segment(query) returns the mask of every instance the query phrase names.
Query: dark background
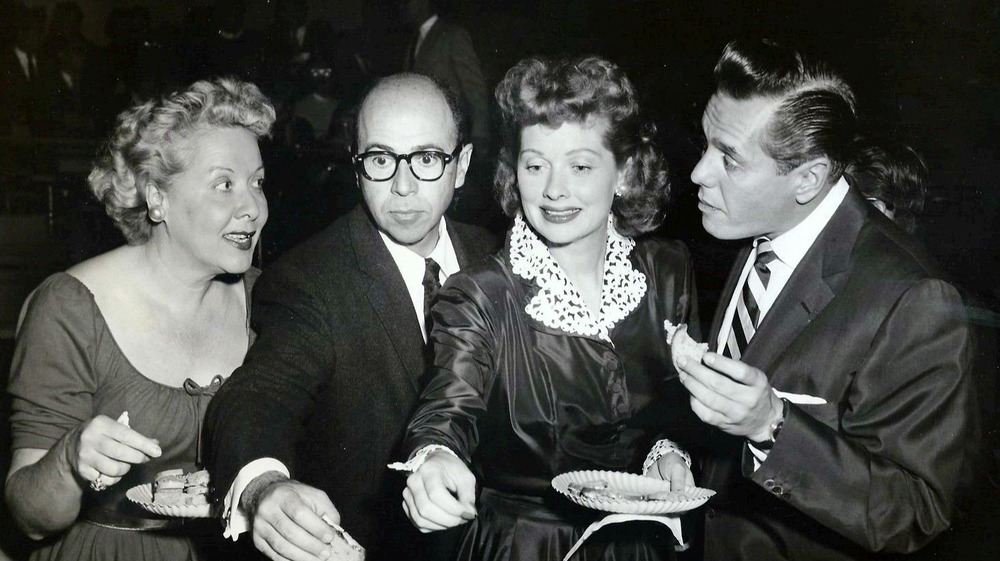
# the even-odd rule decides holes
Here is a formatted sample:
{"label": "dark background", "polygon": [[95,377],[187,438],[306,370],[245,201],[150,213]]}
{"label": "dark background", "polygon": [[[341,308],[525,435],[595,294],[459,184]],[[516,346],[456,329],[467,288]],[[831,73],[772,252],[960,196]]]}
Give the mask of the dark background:
{"label": "dark background", "polygon": [[[970,515],[921,555],[929,559],[993,559],[1000,541],[996,531],[997,500],[996,349],[1000,288],[997,279],[1000,196],[996,183],[1000,162],[1000,2],[983,0],[755,1],[534,0],[472,0],[452,3],[452,15],[470,31],[491,88],[509,67],[525,55],[595,53],[612,59],[625,68],[641,95],[643,107],[657,123],[663,148],[671,163],[674,200],[661,233],[684,240],[691,246],[698,270],[703,313],[710,319],[717,293],[731,263],[733,246],[710,239],[702,230],[689,174],[699,155],[696,141],[702,109],[712,91],[711,70],[724,44],[735,37],[767,37],[821,57],[840,69],[855,87],[862,116],[875,132],[913,145],[924,157],[930,170],[928,199],[918,232],[966,295],[970,318],[981,337],[977,373],[985,422],[988,470],[976,487],[982,490]],[[100,133],[57,136],[52,130],[36,130],[27,138],[0,138],[0,372],[8,370],[17,310],[30,289],[47,275],[122,242],[101,210],[87,198],[84,179]],[[351,175],[342,165],[343,153],[327,147],[307,146],[283,139],[265,145],[271,218],[262,243],[262,266],[351,206],[358,199]],[[143,36],[164,48],[126,70],[137,75],[172,74],[160,87],[179,85],[188,77],[180,73],[186,44],[213,29],[199,26],[211,2],[90,0],[79,2],[84,11],[83,35],[97,48],[108,44],[103,21],[115,6],[146,6],[152,19]],[[401,25],[397,1],[310,1],[310,18],[326,20],[338,41],[370,62],[371,78],[399,71],[411,32]],[[263,33],[272,23],[274,1],[247,1],[247,28]],[[24,551],[6,518],[0,517],[0,559]],[[6,413],[2,414],[0,466],[6,472]],[[50,10],[54,1],[27,3]]]}

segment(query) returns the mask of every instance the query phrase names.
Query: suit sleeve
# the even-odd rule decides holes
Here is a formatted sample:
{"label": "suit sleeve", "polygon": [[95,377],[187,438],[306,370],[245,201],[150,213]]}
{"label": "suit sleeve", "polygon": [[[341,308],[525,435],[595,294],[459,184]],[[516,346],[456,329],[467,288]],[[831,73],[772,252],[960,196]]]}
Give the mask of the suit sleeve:
{"label": "suit sleeve", "polygon": [[318,394],[334,369],[336,360],[324,305],[316,282],[290,264],[279,264],[263,274],[254,288],[251,324],[258,335],[242,366],[234,372],[212,400],[206,415],[205,436],[207,465],[213,474],[215,488],[222,493],[229,489],[240,469],[253,460],[267,457],[279,460],[295,475],[295,444],[304,421],[311,412]]}
{"label": "suit sleeve", "polygon": [[433,327],[431,338],[435,352],[434,365],[430,368],[429,379],[408,427],[403,449],[408,455],[428,445],[444,445],[469,464],[479,442],[478,420],[486,414],[486,393],[495,370],[490,302],[475,283],[460,273],[449,278],[432,311]]}
{"label": "suit sleeve", "polygon": [[846,405],[841,403],[840,430],[833,429],[793,404],[772,451],[759,469],[750,476],[752,480],[807,515],[871,551],[914,551],[950,526],[960,485],[967,479],[973,456],[968,443],[976,441],[976,405],[970,384],[971,338],[959,295],[949,284],[936,280],[924,280],[905,291],[883,321],[860,368],[855,372]]}

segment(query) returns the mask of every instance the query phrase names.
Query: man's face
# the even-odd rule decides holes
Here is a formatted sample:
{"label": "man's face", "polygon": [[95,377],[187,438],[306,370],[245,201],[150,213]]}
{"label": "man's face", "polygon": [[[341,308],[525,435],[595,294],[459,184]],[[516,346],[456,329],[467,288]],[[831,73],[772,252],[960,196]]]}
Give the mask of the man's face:
{"label": "man's face", "polygon": [[[362,106],[358,128],[358,153],[381,150],[397,154],[406,154],[420,150],[434,150],[451,154],[457,145],[457,130],[445,98],[429,81],[415,79],[395,82],[379,87],[369,95]],[[394,177],[386,181],[374,181],[358,175],[365,202],[378,228],[399,244],[406,246],[421,256],[427,257],[437,244],[439,223],[453,196],[455,190],[463,185],[472,150],[472,145],[466,145],[457,157],[446,165],[443,176],[435,181],[423,181],[415,177],[406,161],[400,161]]]}
{"label": "man's face", "polygon": [[740,239],[765,235],[773,237],[791,228],[802,219],[802,209],[795,199],[795,182],[793,174],[779,175],[776,161],[766,154],[761,146],[768,123],[780,100],[761,97],[739,100],[717,93],[709,101],[703,116],[702,125],[707,144],[703,155],[691,174],[691,180],[700,186],[698,196],[703,225],[710,234],[719,239]]}

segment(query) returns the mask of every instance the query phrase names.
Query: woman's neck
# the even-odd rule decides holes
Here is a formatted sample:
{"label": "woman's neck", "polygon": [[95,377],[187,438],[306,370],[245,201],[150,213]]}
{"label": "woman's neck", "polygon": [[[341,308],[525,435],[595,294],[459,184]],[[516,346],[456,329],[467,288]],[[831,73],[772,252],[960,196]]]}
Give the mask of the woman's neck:
{"label": "woman's neck", "polygon": [[144,265],[141,269],[147,285],[158,296],[158,300],[172,308],[180,310],[199,307],[213,288],[218,276],[195,266],[190,258],[173,248],[164,240],[154,236],[145,244],[138,247],[140,259]]}
{"label": "woman's neck", "polygon": [[605,230],[601,236],[593,236],[565,246],[550,246],[549,250],[553,258],[580,293],[588,307],[594,315],[599,317],[606,255],[607,239],[607,234]]}

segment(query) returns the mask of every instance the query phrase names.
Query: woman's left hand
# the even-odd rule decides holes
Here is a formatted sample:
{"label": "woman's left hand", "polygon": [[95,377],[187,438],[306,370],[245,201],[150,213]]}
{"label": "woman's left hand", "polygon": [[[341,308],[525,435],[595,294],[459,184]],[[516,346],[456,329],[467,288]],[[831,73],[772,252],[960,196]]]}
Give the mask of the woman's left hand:
{"label": "woman's left hand", "polygon": [[686,489],[695,487],[695,484],[692,472],[681,455],[675,452],[669,452],[658,459],[651,470],[645,476],[660,479],[670,482],[670,491],[681,491]]}

